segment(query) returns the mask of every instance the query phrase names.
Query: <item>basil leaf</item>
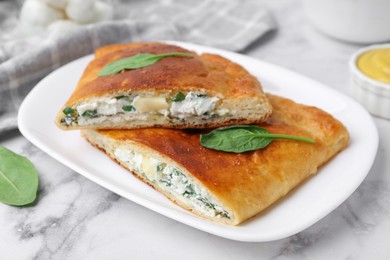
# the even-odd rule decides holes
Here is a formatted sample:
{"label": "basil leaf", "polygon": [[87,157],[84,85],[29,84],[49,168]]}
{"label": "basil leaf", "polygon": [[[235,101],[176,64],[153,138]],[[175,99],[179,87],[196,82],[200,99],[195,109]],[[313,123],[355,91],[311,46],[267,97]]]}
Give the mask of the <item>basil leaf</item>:
{"label": "basil leaf", "polygon": [[123,110],[128,112],[132,111],[136,111],[135,107],[131,105],[124,105],[122,108]]}
{"label": "basil leaf", "polygon": [[186,96],[181,92],[178,92],[175,96],[170,99],[174,102],[179,102],[184,100]]}
{"label": "basil leaf", "polygon": [[116,74],[125,70],[132,70],[145,67],[152,65],[162,59],[166,57],[172,56],[176,56],[192,58],[194,57],[192,53],[173,52],[169,52],[171,53],[155,54],[145,53],[141,53],[109,63],[99,72],[98,76],[106,76]]}
{"label": "basil leaf", "polygon": [[33,164],[25,157],[19,155],[1,146],[0,147],[0,202],[10,205],[21,206],[30,204],[35,201],[37,195],[38,183],[38,174]]}
{"label": "basil leaf", "polygon": [[285,139],[306,142],[310,143],[314,143],[313,139],[302,137],[289,135],[277,134],[273,134],[269,133],[266,129],[256,126],[252,125],[240,125],[236,126],[232,126],[221,128],[214,130],[209,133],[204,135],[200,135],[200,142],[202,146],[215,150],[228,152],[239,153],[256,150],[264,148],[270,144],[273,140],[278,139]]}

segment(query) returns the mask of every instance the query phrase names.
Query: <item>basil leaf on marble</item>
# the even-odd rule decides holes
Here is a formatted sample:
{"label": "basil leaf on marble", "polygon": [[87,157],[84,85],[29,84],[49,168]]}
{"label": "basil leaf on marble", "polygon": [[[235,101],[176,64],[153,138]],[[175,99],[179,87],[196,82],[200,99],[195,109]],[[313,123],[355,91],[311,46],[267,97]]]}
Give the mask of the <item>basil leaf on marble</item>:
{"label": "basil leaf on marble", "polygon": [[175,56],[193,58],[193,54],[189,53],[175,52],[171,52],[169,53],[158,54],[142,53],[136,54],[136,55],[117,60],[108,64],[99,72],[98,76],[107,76],[111,75],[116,74],[125,70],[132,70],[149,66],[154,64],[160,60],[166,57]]}
{"label": "basil leaf on marble", "polygon": [[310,143],[314,143],[313,139],[298,136],[278,134],[272,134],[267,130],[263,128],[253,125],[238,125],[236,126],[232,126],[220,128],[214,130],[207,134],[200,135],[200,141],[201,145],[207,148],[222,151],[236,153],[243,153],[243,152],[256,150],[264,148],[276,139],[285,139],[298,141]]}
{"label": "basil leaf on marble", "polygon": [[28,205],[35,201],[37,195],[38,185],[38,174],[33,164],[25,157],[19,155],[9,150],[4,147],[0,146],[0,202],[10,205],[19,206]]}

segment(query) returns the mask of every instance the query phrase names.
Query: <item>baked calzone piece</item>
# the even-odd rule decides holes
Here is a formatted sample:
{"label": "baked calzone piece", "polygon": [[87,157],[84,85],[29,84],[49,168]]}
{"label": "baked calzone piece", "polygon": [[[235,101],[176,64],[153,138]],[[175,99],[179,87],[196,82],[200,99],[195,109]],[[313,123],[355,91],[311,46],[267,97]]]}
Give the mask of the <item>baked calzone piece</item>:
{"label": "baked calzone piece", "polygon": [[[102,129],[126,129],[156,127],[181,128],[195,128],[214,127],[235,124],[246,124],[263,122],[271,115],[272,108],[266,97],[258,80],[247,72],[243,67],[220,56],[211,54],[198,55],[180,47],[161,43],[135,43],[106,46],[97,50],[94,59],[87,67],[71,97],[60,110],[56,118],[57,125],[63,129],[95,128]],[[140,54],[166,54],[169,53],[183,53],[188,56],[167,56],[154,63],[141,68],[118,70],[112,74],[102,73],[103,69],[107,66],[122,59],[134,57]]]}
{"label": "baked calzone piece", "polygon": [[347,146],[349,135],[345,127],[337,120],[330,115],[316,108],[297,104],[290,100],[275,96],[268,95],[274,110],[272,116],[266,123],[258,125],[273,133],[295,135],[309,137],[315,139],[315,144],[286,140],[275,140],[264,149],[238,154],[222,152],[208,149],[201,146],[199,140],[199,134],[209,132],[205,130],[181,130],[156,128],[128,130],[82,130],[82,135],[92,144],[103,151],[110,157],[143,181],[151,186],[182,207],[204,218],[231,225],[236,225],[257,214],[285,195],[305,179],[316,173],[318,168]]}

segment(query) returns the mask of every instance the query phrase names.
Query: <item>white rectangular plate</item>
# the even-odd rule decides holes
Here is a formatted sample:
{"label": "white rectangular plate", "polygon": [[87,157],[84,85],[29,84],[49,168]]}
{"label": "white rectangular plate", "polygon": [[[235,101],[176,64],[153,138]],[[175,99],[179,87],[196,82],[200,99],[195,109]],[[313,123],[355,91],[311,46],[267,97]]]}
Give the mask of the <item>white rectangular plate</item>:
{"label": "white rectangular plate", "polygon": [[87,178],[108,189],[132,201],[173,219],[201,230],[226,238],[243,241],[269,241],[287,237],[303,230],[327,215],[349,197],[365,178],[374,160],[378,144],[378,133],[370,115],[358,104],[349,98],[321,84],[285,69],[242,55],[222,50],[181,42],[169,42],[200,53],[206,52],[219,54],[242,65],[262,82],[266,91],[289,98],[301,103],[316,106],[328,112],[343,122],[350,132],[351,140],[349,147],[320,169],[318,174],[302,184],[296,189],[269,209],[239,226],[233,227],[211,222],[197,217],[177,206],[160,194],[134,177],[80,137],[79,131],[61,131],[54,124],[55,115],[69,97],[88,63],[93,59],[92,55],[78,59],[58,69],[39,82],[26,98],[20,108],[18,122],[21,133],[34,144],[48,154]]}

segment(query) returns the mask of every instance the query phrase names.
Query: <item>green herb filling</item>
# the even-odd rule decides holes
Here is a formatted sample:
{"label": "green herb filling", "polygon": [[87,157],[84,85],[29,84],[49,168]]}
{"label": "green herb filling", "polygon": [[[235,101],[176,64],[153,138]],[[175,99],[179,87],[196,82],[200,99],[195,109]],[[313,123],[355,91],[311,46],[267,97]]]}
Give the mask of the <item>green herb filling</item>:
{"label": "green herb filling", "polygon": [[178,92],[175,96],[171,98],[172,102],[179,102],[185,100],[185,96],[186,97],[182,92]]}
{"label": "green herb filling", "polygon": [[96,117],[97,113],[97,111],[95,110],[86,110],[82,115],[83,117],[87,117],[91,118]]}
{"label": "green herb filling", "polygon": [[[173,176],[180,176],[182,181],[182,184],[186,184],[185,189],[185,191],[180,195],[182,195],[187,198],[198,200],[200,202],[206,207],[216,212],[216,215],[230,219],[230,218],[227,212],[223,210],[219,210],[217,206],[211,202],[210,202],[208,198],[202,197],[202,195],[197,193],[195,188],[193,184],[188,182],[188,180],[186,176],[179,170],[175,168],[174,168],[170,174],[164,174],[162,179],[160,179],[160,182],[164,184],[167,187],[171,187],[173,186],[172,179],[173,181]],[[157,168],[158,171],[162,171],[165,167],[162,165],[158,165]]]}
{"label": "green herb filling", "polygon": [[124,105],[122,108],[123,110],[127,112],[136,111],[135,107],[131,105]]}

